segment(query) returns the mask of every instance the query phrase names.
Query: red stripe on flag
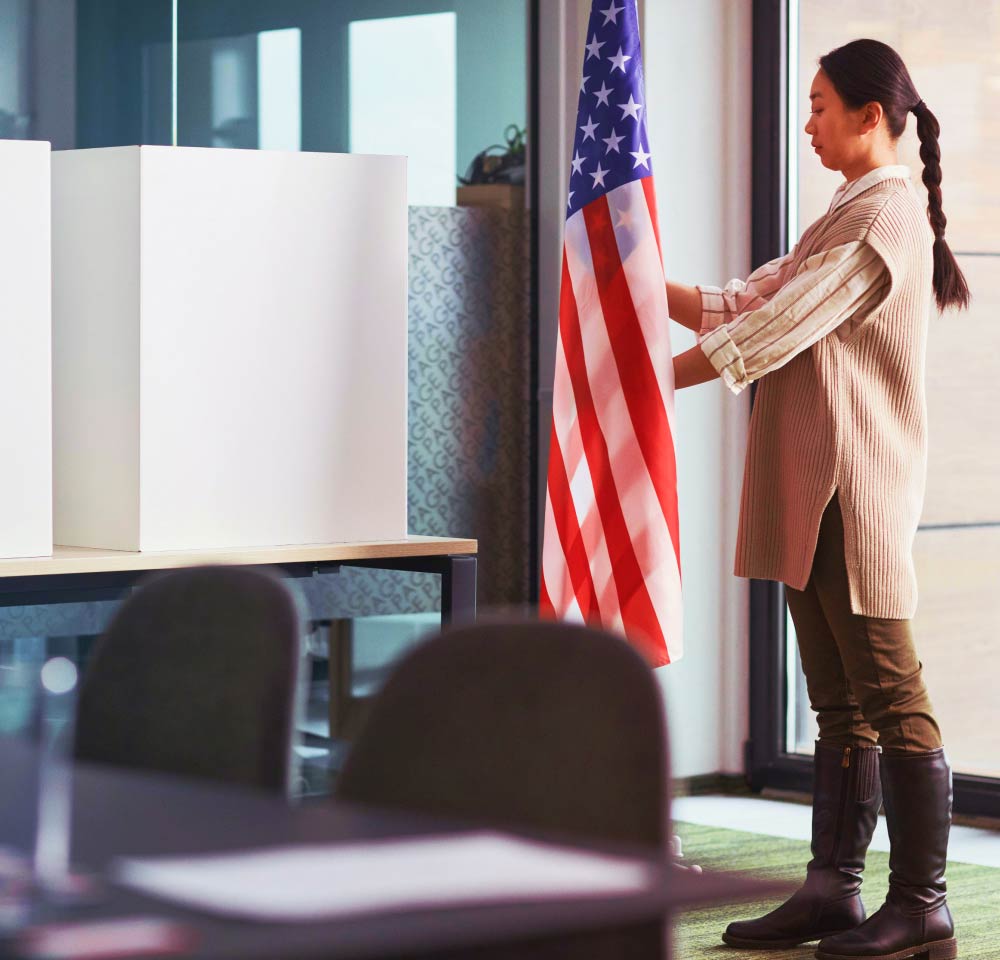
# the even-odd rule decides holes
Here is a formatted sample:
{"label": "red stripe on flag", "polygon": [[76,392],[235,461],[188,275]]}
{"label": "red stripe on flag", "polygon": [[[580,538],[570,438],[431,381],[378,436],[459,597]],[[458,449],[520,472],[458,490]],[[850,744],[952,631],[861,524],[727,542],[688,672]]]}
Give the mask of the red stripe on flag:
{"label": "red stripe on flag", "polygon": [[641,181],[651,221],[653,228],[661,265],[663,261],[662,248],[660,240],[654,182],[652,176],[643,177]]}
{"label": "red stripe on flag", "polygon": [[553,422],[550,446],[547,490],[551,508],[568,568],[575,596],[586,622],[602,622],[588,557],[570,491],[570,483]]}
{"label": "red stripe on flag", "polygon": [[547,616],[554,616],[554,608],[547,587],[543,570],[541,578],[540,591],[539,610],[540,614]]}
{"label": "red stripe on flag", "polygon": [[608,548],[625,629],[636,628],[643,636],[629,634],[632,641],[650,648],[647,654],[654,662],[661,663],[666,650],[666,642],[633,547],[614,482],[607,444],[599,426],[588,379],[577,310],[566,255],[564,249],[560,311],[560,331],[570,377],[579,424],[605,538]]}
{"label": "red stripe on flag", "polygon": [[664,517],[670,532],[680,571],[679,523],[676,498],[677,478],[674,447],[668,419],[657,380],[621,262],[606,196],[601,196],[583,208],[598,291],[611,344],[630,417]]}

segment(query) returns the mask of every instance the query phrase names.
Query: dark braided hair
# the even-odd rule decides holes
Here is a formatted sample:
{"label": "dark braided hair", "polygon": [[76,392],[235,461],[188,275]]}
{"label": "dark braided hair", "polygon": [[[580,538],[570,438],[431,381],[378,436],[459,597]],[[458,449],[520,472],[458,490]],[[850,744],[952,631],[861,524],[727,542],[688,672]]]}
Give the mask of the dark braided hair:
{"label": "dark braided hair", "polygon": [[951,306],[968,308],[970,294],[965,278],[944,238],[947,220],[942,207],[940,152],[938,141],[940,127],[937,119],[918,94],[905,65],[895,50],[886,44],[872,39],[857,39],[820,56],[818,63],[848,108],[856,111],[869,102],[878,102],[882,107],[891,138],[897,141],[905,129],[908,113],[912,110],[916,117],[921,159],[924,165],[922,180],[928,191],[927,215],[935,236],[933,247],[933,287],[939,311]]}

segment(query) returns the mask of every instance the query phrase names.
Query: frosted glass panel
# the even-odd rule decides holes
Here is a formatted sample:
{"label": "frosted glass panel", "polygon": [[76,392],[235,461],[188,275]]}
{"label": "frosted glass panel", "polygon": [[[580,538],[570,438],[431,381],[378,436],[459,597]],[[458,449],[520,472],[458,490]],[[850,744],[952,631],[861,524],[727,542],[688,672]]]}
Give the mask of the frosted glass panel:
{"label": "frosted glass panel", "polygon": [[350,152],[396,154],[408,156],[408,202],[412,205],[454,205],[456,178],[456,17],[453,12],[427,15],[356,21],[349,26]]}

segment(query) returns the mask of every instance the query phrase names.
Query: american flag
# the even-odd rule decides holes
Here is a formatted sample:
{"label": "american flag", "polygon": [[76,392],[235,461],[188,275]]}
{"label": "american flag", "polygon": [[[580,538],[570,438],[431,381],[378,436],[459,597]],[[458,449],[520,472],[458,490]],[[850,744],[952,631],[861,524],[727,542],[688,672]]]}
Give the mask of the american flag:
{"label": "american flag", "polygon": [[682,653],[682,604],[674,433],[673,372],[668,326],[668,311],[645,114],[645,98],[637,13],[634,0],[594,0],[588,28],[571,170],[565,231],[543,547],[540,606],[542,614],[595,624],[624,634],[656,666],[677,660]]}

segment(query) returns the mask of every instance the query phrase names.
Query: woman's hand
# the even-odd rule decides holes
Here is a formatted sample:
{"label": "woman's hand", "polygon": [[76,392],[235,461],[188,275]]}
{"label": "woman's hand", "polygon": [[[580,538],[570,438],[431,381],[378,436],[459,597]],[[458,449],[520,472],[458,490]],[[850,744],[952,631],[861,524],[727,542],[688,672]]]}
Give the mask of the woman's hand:
{"label": "woman's hand", "polygon": [[700,330],[702,311],[700,293],[696,287],[681,284],[667,280],[666,285],[668,304],[668,313],[671,318],[696,333]]}
{"label": "woman's hand", "polygon": [[[700,292],[696,287],[681,284],[666,280],[668,311],[671,318],[696,333],[700,332],[702,317],[702,305]],[[674,376],[674,389],[681,389],[718,378],[720,374],[708,360],[700,346],[700,344],[673,358]]]}

